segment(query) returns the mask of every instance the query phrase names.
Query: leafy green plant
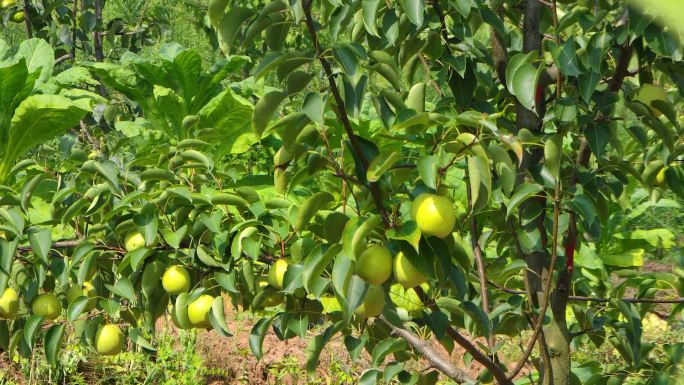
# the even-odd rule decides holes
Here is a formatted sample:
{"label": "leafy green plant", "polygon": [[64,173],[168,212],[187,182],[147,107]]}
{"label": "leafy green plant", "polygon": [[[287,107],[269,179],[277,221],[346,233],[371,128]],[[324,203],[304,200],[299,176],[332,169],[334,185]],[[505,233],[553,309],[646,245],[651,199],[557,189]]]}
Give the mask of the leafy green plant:
{"label": "leafy green plant", "polygon": [[91,108],[91,100],[86,93],[73,91],[67,88],[57,89],[55,93],[40,93],[40,86],[50,81],[54,59],[53,49],[44,41],[39,39],[33,39],[22,42],[15,56],[11,56],[7,46],[0,54],[3,60],[0,64],[0,81],[2,85],[0,92],[0,157],[0,183],[6,182],[16,161],[30,149],[62,133],[68,128],[74,126]]}

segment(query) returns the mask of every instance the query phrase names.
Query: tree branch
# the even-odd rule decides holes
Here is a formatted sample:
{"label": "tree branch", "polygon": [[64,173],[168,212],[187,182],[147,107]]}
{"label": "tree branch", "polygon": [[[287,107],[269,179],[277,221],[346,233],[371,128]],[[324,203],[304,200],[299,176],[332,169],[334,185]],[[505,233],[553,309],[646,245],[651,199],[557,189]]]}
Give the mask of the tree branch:
{"label": "tree branch", "polygon": [[393,334],[402,338],[416,351],[426,358],[430,364],[451,379],[459,383],[471,384],[475,384],[476,380],[471,377],[463,370],[454,365],[435,351],[428,341],[422,339],[410,331],[392,324],[383,317],[379,317],[391,328]]}
{"label": "tree branch", "polygon": [[[608,303],[613,300],[619,300],[628,303],[645,303],[668,304],[675,304],[684,303],[684,297],[660,298],[609,298],[569,295],[568,299],[572,301],[583,302],[604,303]],[[523,290],[511,289],[500,285],[490,280],[489,283],[505,293],[517,295],[529,295]]]}
{"label": "tree branch", "polygon": [[[466,185],[468,206],[471,212],[470,226],[471,234],[471,244],[477,269],[480,286],[481,297],[483,310],[488,317],[490,313],[490,308],[487,284],[487,280],[483,261],[481,248],[479,244],[479,240],[477,222],[474,211],[472,213],[473,204],[471,191],[468,185],[467,187]],[[496,351],[496,341],[493,333],[487,340],[491,356],[494,361],[498,363],[498,357]],[[466,169],[465,180],[469,186],[469,177],[468,172]]]}
{"label": "tree branch", "polygon": [[31,0],[24,0],[23,4],[24,18],[28,38],[33,38],[31,19],[29,11],[30,11],[30,7],[29,2]]}
{"label": "tree branch", "polygon": [[[507,385],[512,384],[501,367],[478,349],[478,348],[451,326],[447,325],[446,332],[455,342],[466,350],[473,358],[475,360],[481,364],[492,374],[499,384]],[[424,304],[433,311],[440,311],[440,310],[436,303],[432,302],[419,285],[413,289]]]}
{"label": "tree branch", "polygon": [[[362,164],[364,173],[368,169],[369,163],[363,152],[361,146],[348,118],[344,102],[337,87],[332,69],[328,61],[322,54],[311,12],[312,0],[303,0],[303,8],[307,27],[318,58],[326,74],[337,108],[337,115],[345,130],[356,157]],[[386,227],[391,227],[388,214],[385,208],[379,187],[376,182],[369,182],[369,189]]]}

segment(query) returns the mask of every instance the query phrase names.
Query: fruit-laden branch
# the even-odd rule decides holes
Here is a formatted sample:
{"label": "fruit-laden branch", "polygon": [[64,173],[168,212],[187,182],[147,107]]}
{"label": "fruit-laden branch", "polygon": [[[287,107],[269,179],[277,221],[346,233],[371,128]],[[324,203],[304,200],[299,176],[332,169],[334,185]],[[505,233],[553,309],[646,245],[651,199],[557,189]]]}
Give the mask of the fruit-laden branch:
{"label": "fruit-laden branch", "polygon": [[[337,114],[345,130],[354,151],[366,169],[369,164],[363,153],[346,114],[345,106],[335,82],[334,76],[330,65],[322,54],[318,40],[316,31],[311,12],[312,0],[305,0],[303,3],[303,9],[308,30],[316,51],[318,58],[326,73],[331,90],[337,106]],[[512,384],[506,378],[505,374],[501,368],[484,354],[469,341],[458,333],[454,328],[447,326],[447,332],[454,340],[471,354],[475,360],[481,363],[492,373],[499,383],[504,384]],[[385,227],[389,228],[391,225],[385,208],[380,191],[376,183],[369,183],[370,189],[375,204],[381,214]],[[416,287],[416,291],[422,295],[421,299],[426,305],[429,301],[420,287]],[[435,304],[431,305],[438,310]]]}
{"label": "fruit-laden branch", "polygon": [[[322,54],[311,12],[312,0],[306,0],[302,3],[309,34],[315,49],[316,55],[320,62],[326,74],[327,79],[337,107],[337,115],[344,128],[356,157],[363,164],[363,172],[365,173],[369,166],[369,161],[365,156],[361,146],[348,118],[345,105],[338,88],[330,64]],[[376,182],[369,182],[369,188],[375,204],[380,212],[383,222],[387,228],[390,226],[389,217],[383,203],[381,192]]]}
{"label": "fruit-laden branch", "polygon": [[392,324],[383,317],[380,318],[391,328],[393,334],[402,338],[408,342],[415,350],[428,360],[431,365],[438,370],[451,379],[459,383],[470,384],[475,384],[477,381],[472,378],[463,370],[455,366],[448,360],[443,357],[434,350],[428,341],[424,340],[410,331]]}

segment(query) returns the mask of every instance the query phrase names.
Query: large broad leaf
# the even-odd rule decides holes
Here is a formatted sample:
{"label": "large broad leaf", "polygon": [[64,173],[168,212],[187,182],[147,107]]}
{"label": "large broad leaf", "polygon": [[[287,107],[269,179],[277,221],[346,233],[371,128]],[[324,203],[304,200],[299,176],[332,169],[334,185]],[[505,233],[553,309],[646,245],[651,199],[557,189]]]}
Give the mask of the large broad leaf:
{"label": "large broad leaf", "polygon": [[89,110],[88,102],[74,101],[65,97],[56,95],[32,95],[27,98],[19,105],[11,122],[2,163],[0,167],[0,181],[4,181],[13,162],[31,148],[63,132],[70,127],[76,125],[79,121]]}
{"label": "large broad leaf", "polygon": [[251,129],[251,120],[253,108],[251,104],[246,100],[238,95],[235,95],[230,89],[226,89],[207,103],[199,112],[200,119],[199,127],[204,128],[212,128],[214,132],[200,137],[208,141],[220,141],[221,144],[220,153],[241,153],[245,151],[252,145],[257,142],[259,138]]}
{"label": "large broad leaf", "polygon": [[24,86],[27,79],[28,72],[25,61],[21,60],[13,64],[0,68],[0,143],[4,143],[8,133],[7,128],[7,123],[11,118],[15,108],[16,98]]}
{"label": "large broad leaf", "polygon": [[54,62],[54,52],[51,46],[45,40],[37,38],[32,38],[21,43],[17,52],[17,57],[25,59],[29,74],[39,70],[40,74],[37,81],[38,84],[45,82],[52,74]]}

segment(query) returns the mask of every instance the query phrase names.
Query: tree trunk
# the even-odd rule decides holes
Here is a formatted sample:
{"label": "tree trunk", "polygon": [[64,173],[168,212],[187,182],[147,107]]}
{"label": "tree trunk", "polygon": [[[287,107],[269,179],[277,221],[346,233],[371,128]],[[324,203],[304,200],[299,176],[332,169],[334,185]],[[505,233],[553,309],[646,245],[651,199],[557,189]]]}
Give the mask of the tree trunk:
{"label": "tree trunk", "polygon": [[[542,357],[540,371],[540,384],[569,385],[570,363],[570,339],[565,318],[565,311],[567,304],[567,297],[561,293],[555,293],[550,299],[550,308],[554,318],[545,326],[537,341],[540,345],[545,344],[547,349],[541,347]],[[548,251],[543,252],[535,252],[525,256],[526,261],[531,272],[525,278],[528,289],[533,295],[530,299],[534,306],[538,307],[545,295],[543,282],[553,274],[555,266],[549,266],[550,257]],[[523,23],[523,46],[524,52],[541,51],[541,41],[542,37],[539,26],[543,4],[537,0],[527,0],[525,4],[525,15]],[[538,100],[537,108],[539,116],[531,111],[518,104],[516,108],[516,125],[518,129],[526,128],[536,134],[541,134],[542,124],[540,116],[544,114],[545,108],[543,100]],[[525,155],[520,168],[518,183],[522,182],[530,167],[538,163],[543,157],[543,149],[532,149]],[[539,229],[542,239],[542,245],[546,251],[553,242],[547,242],[544,224],[545,215],[541,215],[535,223],[529,225],[528,230]],[[547,199],[532,199],[520,209],[524,210],[528,205],[540,205],[547,207]]]}

